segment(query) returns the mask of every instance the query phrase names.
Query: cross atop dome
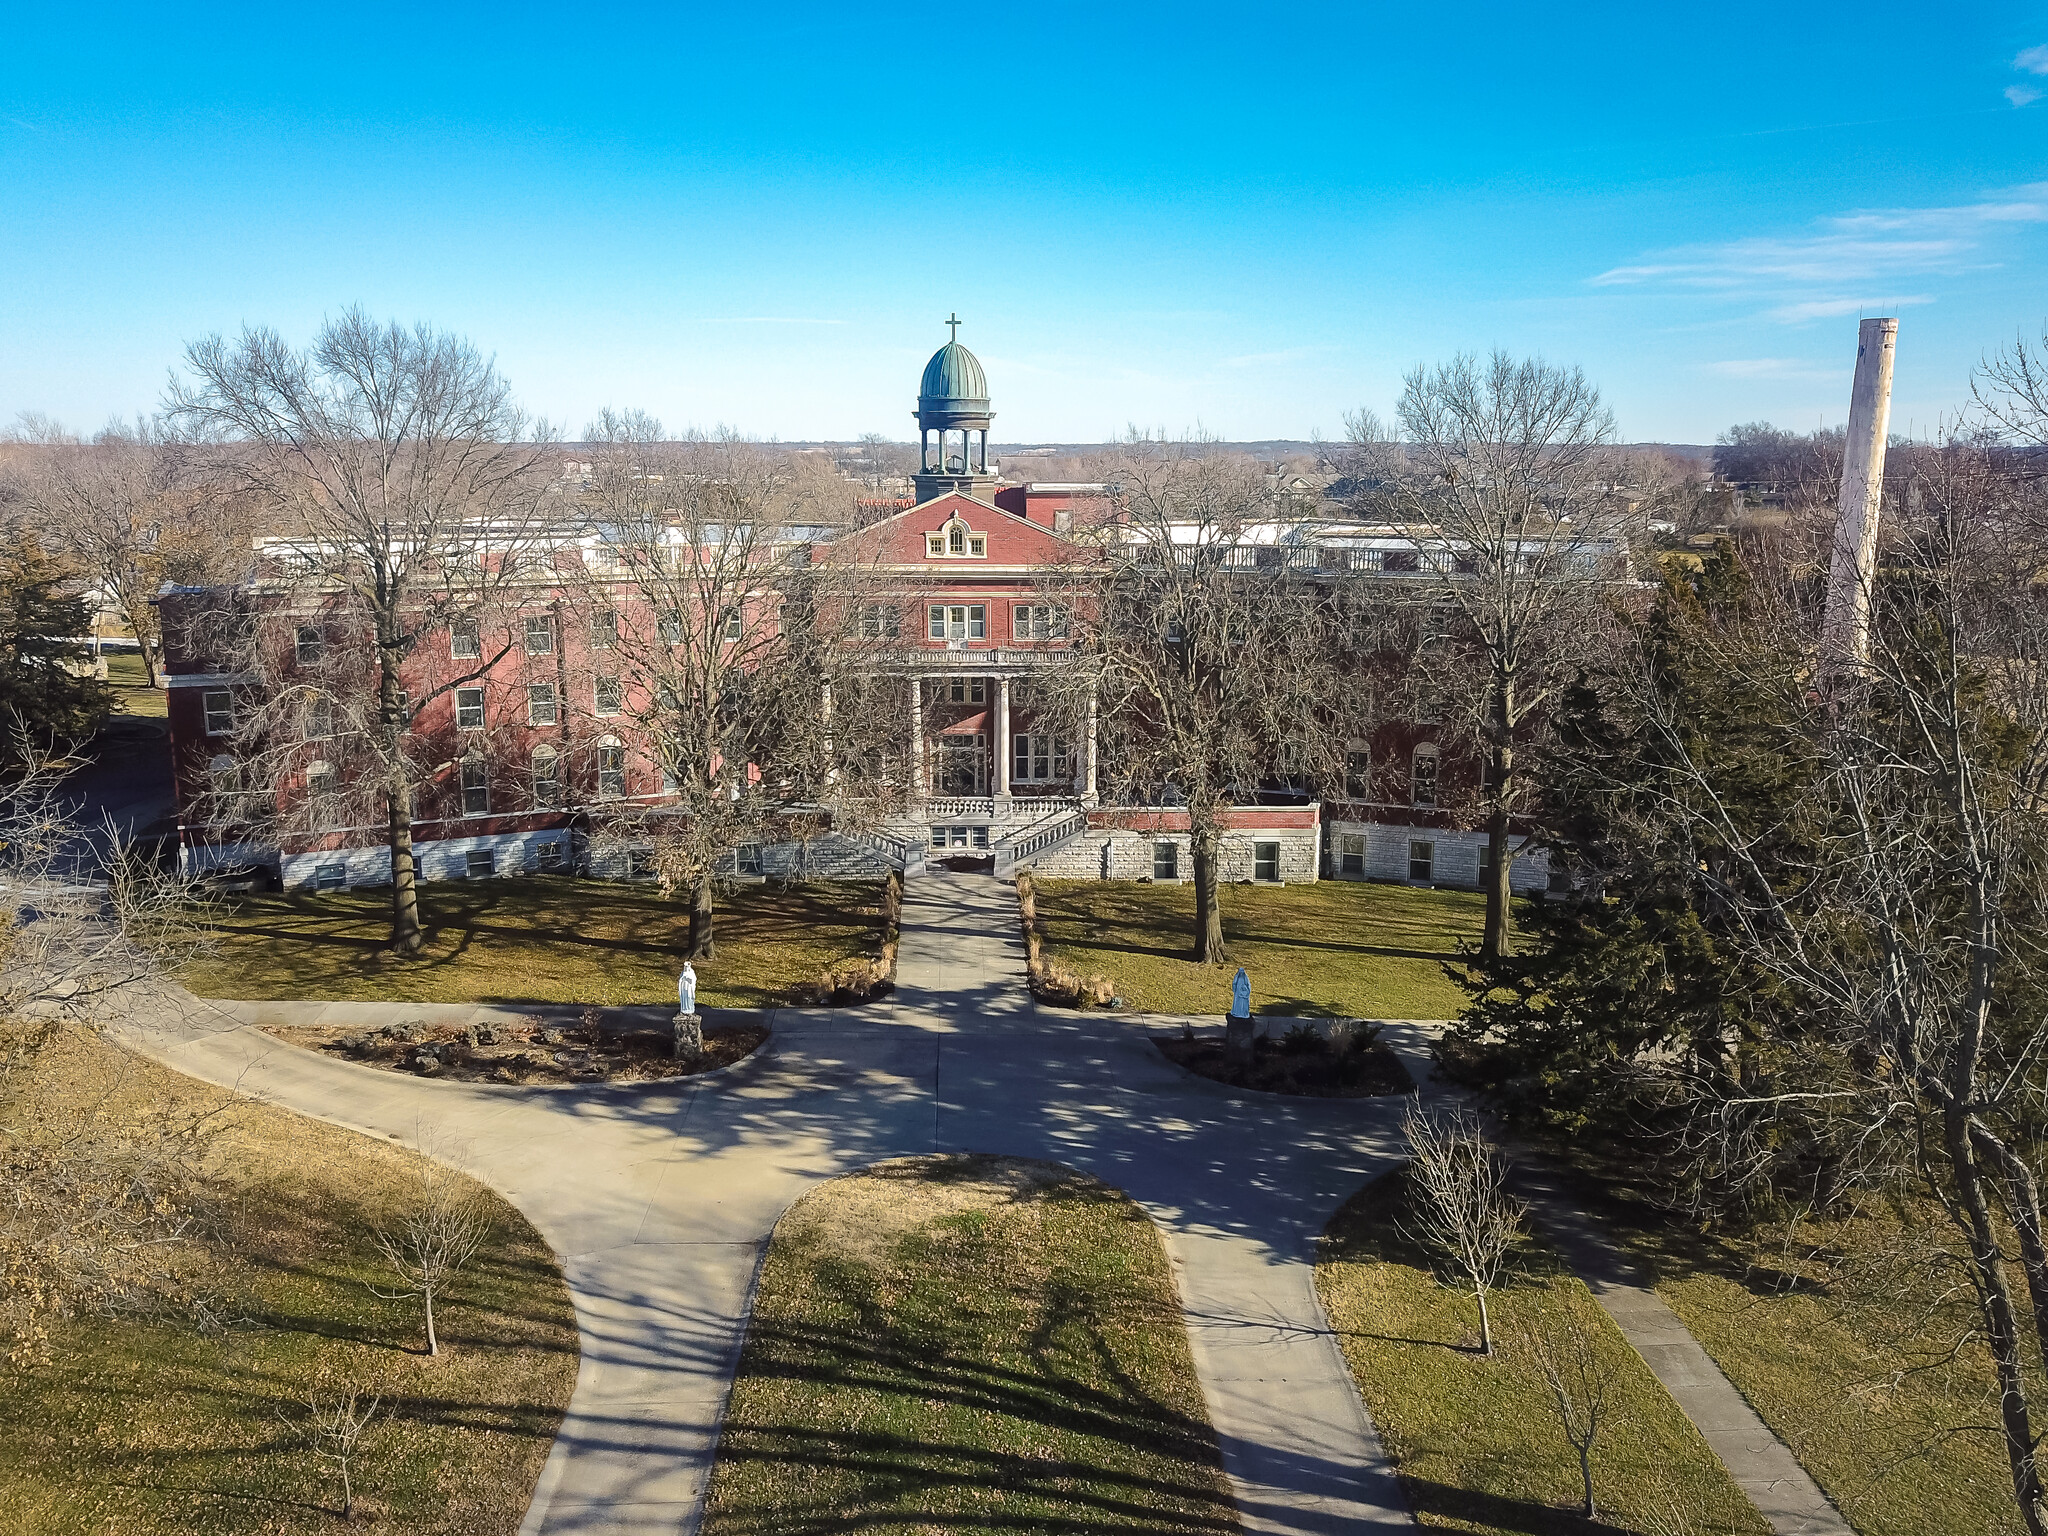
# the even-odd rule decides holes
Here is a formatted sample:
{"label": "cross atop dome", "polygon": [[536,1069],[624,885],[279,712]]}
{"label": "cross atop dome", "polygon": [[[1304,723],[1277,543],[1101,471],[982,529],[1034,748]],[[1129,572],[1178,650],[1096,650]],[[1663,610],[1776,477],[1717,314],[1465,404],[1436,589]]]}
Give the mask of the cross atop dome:
{"label": "cross atop dome", "polygon": [[949,327],[949,342],[957,342],[957,330],[960,323],[956,311],[949,316],[947,323]]}

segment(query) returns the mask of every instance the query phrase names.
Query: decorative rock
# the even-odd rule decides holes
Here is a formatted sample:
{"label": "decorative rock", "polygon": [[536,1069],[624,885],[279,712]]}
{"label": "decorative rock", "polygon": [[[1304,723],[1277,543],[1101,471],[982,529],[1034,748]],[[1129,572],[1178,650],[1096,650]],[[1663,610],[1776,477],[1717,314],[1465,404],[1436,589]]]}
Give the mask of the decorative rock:
{"label": "decorative rock", "polygon": [[486,1025],[472,1025],[470,1033],[472,1046],[491,1045],[498,1043],[498,1035],[494,1026]]}
{"label": "decorative rock", "polygon": [[680,1061],[693,1061],[702,1054],[704,1049],[702,1016],[694,1012],[678,1012],[673,1020],[672,1051],[673,1059]]}
{"label": "decorative rock", "polygon": [[442,1069],[442,1064],[437,1056],[423,1054],[415,1059],[415,1070],[422,1076],[433,1076],[439,1074]]}

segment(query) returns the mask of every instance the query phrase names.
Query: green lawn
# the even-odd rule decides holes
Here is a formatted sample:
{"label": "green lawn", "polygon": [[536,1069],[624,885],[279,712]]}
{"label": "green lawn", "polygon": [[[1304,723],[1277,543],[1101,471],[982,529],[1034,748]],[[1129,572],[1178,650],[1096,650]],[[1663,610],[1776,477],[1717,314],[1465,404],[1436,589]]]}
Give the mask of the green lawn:
{"label": "green lawn", "polygon": [[[22,1372],[0,1365],[0,1530],[50,1536],[183,1536],[292,1536],[346,1529],[396,1536],[514,1536],[574,1384],[579,1350],[570,1298],[549,1250],[518,1213],[493,1195],[494,1236],[436,1311],[443,1354],[426,1358],[417,1302],[381,1300],[371,1288],[395,1289],[376,1264],[368,1233],[375,1212],[407,1184],[413,1153],[277,1109],[247,1102],[235,1106],[211,1160],[222,1218],[196,1261],[196,1280],[213,1289],[228,1331],[211,1337],[178,1322],[80,1317],[53,1329],[54,1361]],[[32,1067],[49,1090],[108,1116],[216,1102],[227,1095],[82,1035],[59,1039]],[[359,1521],[342,1526],[337,1484],[324,1475],[288,1428],[308,1390],[349,1382],[384,1396],[389,1414],[370,1430],[355,1468]]]}
{"label": "green lawn", "polygon": [[[565,877],[525,877],[497,880],[428,882],[418,888],[427,944],[419,956],[400,961],[382,952],[389,936],[389,890],[246,896],[227,905],[218,923],[219,945],[186,972],[185,983],[201,995],[241,999],[330,999],[426,1002],[672,1003],[688,927],[686,905],[663,899],[652,885]],[[719,893],[716,914],[717,958],[698,965],[700,1002],[711,1007],[764,1008],[788,1002],[793,988],[840,960],[878,951],[881,933],[880,882],[745,886]]]}
{"label": "green lawn", "polygon": [[1157,1230],[1128,1198],[1084,1176],[1044,1164],[985,1157],[942,1157],[887,1162],[823,1186],[790,1209],[772,1237],[722,1437],[705,1528],[707,1536],[858,1532],[882,1536],[997,1530],[1078,1536],[1112,1531],[1223,1532],[1239,1528],[1193,1367],[1176,1292]]}
{"label": "green lawn", "polygon": [[[1996,1422],[1992,1367],[1974,1338],[1975,1308],[1954,1272],[1893,1262],[1917,1247],[1904,1239],[1903,1219],[1938,1220],[1936,1213],[1872,1198],[1861,1214],[1805,1225],[1796,1235],[1769,1224],[1741,1238],[1718,1239],[1675,1228],[1647,1206],[1620,1199],[1609,1204],[1615,1230],[1652,1276],[1662,1297],[1863,1536],[1942,1536],[1961,1531],[2007,1536],[2020,1532],[2001,1440],[1988,1427]],[[2023,1331],[2032,1327],[2024,1289],[2014,1278]]]}
{"label": "green lawn", "polygon": [[[1656,1520],[1680,1513],[1689,1533],[1765,1533],[1768,1527],[1682,1412],[1579,1281],[1532,1239],[1521,1243],[1492,1306],[1499,1347],[1491,1359],[1477,1354],[1477,1313],[1470,1293],[1448,1291],[1433,1278],[1429,1257],[1402,1237],[1404,1175],[1398,1172],[1368,1186],[1337,1214],[1324,1237],[1316,1281],[1349,1364],[1419,1519],[1425,1526],[1501,1536],[1605,1536],[1657,1530]],[[1590,1525],[1576,1513],[1580,1484],[1576,1457],[1557,1422],[1543,1378],[1515,1341],[1541,1308],[1571,1308],[1593,1332],[1603,1356],[1620,1363],[1620,1397],[1594,1451],[1594,1479],[1602,1522]]]}
{"label": "green lawn", "polygon": [[147,686],[143,661],[139,653],[109,652],[106,658],[109,685],[117,713],[132,716],[165,718],[167,714],[166,690]]}
{"label": "green lawn", "polygon": [[1465,996],[1440,970],[1460,939],[1478,941],[1485,901],[1476,893],[1337,881],[1287,886],[1225,885],[1220,897],[1229,964],[1205,968],[1190,961],[1195,893],[1190,885],[1057,880],[1036,881],[1038,913],[1050,956],[1077,973],[1106,974],[1130,1007],[1149,1012],[1219,1014],[1228,1011],[1232,975],[1239,964],[1249,972],[1254,1012],[1311,1017],[1449,1018],[1464,1005]]}

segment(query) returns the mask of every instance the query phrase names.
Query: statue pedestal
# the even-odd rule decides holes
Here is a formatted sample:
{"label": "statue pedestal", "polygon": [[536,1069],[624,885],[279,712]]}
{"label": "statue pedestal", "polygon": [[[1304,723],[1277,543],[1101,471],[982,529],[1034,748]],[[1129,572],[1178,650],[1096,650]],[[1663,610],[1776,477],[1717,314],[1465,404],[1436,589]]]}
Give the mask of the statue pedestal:
{"label": "statue pedestal", "polygon": [[672,1058],[679,1061],[692,1061],[702,1054],[704,1049],[702,1016],[696,1012],[679,1013],[673,1019],[672,1048]]}
{"label": "statue pedestal", "polygon": [[1253,1058],[1254,1042],[1254,1022],[1250,1017],[1233,1014],[1226,1017],[1225,1046],[1225,1056],[1227,1061],[1240,1066],[1249,1066]]}

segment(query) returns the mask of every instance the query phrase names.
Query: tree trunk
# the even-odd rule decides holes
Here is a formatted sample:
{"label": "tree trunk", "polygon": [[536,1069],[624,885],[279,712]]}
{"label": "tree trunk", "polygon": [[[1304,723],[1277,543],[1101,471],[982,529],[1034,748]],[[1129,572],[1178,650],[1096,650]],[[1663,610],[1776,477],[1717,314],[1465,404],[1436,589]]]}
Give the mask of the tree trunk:
{"label": "tree trunk", "polygon": [[435,1325],[432,1289],[424,1291],[426,1330],[429,1356],[438,1356],[438,1343]]}
{"label": "tree trunk", "polygon": [[1496,681],[1490,729],[1493,802],[1489,818],[1489,840],[1491,859],[1488,875],[1481,958],[1489,963],[1503,958],[1508,946],[1511,914],[1508,847],[1511,780],[1514,767],[1511,725],[1513,698],[1513,682]]}
{"label": "tree trunk", "polygon": [[1220,963],[1225,957],[1219,898],[1220,834],[1214,826],[1191,823],[1191,848],[1196,901],[1194,959],[1203,964]]}
{"label": "tree trunk", "polygon": [[1481,1335],[1481,1353],[1489,1357],[1494,1353],[1490,1330],[1490,1316],[1485,1287],[1475,1285],[1475,1298],[1477,1303]]}
{"label": "tree trunk", "polygon": [[1590,1438],[1577,1447],[1582,1479],[1582,1515],[1587,1521],[1597,1520],[1597,1515],[1590,1461],[1592,1443]]}
{"label": "tree trunk", "polygon": [[2000,1388],[2000,1411],[2015,1501],[2029,1536],[2048,1536],[2042,1508],[2042,1496],[2012,1299],[1971,1135],[1969,1114],[1953,1101],[1943,1110],[1943,1134],[1955,1187],[1955,1201],[1967,1218],[1971,1265],[1981,1313]]}
{"label": "tree trunk", "polygon": [[390,946],[398,954],[415,955],[423,946],[423,933],[419,916],[412,832],[412,789],[404,763],[403,742],[407,724],[402,717],[399,663],[397,644],[387,637],[379,645],[380,732],[384,751],[392,886],[392,924]]}
{"label": "tree trunk", "polygon": [[715,956],[713,886],[709,875],[699,875],[692,886],[688,936],[688,958],[694,961],[709,961]]}

